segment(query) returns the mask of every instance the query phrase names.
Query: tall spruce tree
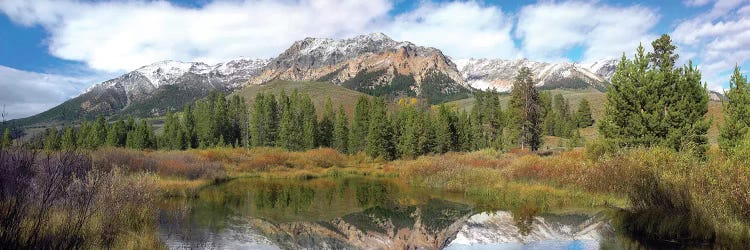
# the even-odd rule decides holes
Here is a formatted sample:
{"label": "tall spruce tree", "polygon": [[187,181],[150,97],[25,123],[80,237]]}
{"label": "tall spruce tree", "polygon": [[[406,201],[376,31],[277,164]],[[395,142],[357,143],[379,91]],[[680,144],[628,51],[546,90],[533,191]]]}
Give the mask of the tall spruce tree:
{"label": "tall spruce tree", "polygon": [[740,145],[747,134],[750,126],[750,87],[748,83],[747,77],[742,75],[739,66],[735,66],[734,71],[729,82],[729,91],[725,93],[726,102],[723,106],[723,111],[725,119],[725,124],[720,129],[718,143],[722,151],[727,155],[731,155],[736,147]]}
{"label": "tall spruce tree", "polygon": [[74,130],[70,127],[66,127],[62,136],[60,145],[62,150],[74,150],[77,148],[75,134]]}
{"label": "tall spruce tree", "polygon": [[376,97],[371,106],[369,120],[369,126],[365,141],[365,151],[370,157],[377,158],[382,158],[388,160],[393,159],[393,147],[391,137],[391,132],[387,115],[384,98],[380,97]]}
{"label": "tall spruce tree", "polygon": [[689,151],[701,157],[707,149],[707,132],[710,122],[706,118],[708,99],[708,93],[701,81],[701,75],[691,63],[680,68],[673,67],[678,56],[674,52],[675,47],[667,35],[663,36],[653,42],[654,52],[646,56],[643,47],[639,46],[633,60],[627,59],[624,54],[611,81],[607,97],[604,116],[599,125],[600,136],[621,146],[665,146],[680,151]]}
{"label": "tall spruce tree", "polygon": [[522,148],[529,148],[533,151],[536,151],[542,143],[541,130],[541,109],[539,105],[539,95],[534,85],[532,74],[529,68],[523,66],[515,78],[511,92],[511,98],[509,102],[509,108],[508,112],[511,113],[513,128],[514,131],[513,136]]}
{"label": "tall spruce tree", "polygon": [[311,99],[306,93],[300,96],[301,100],[300,109],[299,113],[302,124],[302,137],[301,148],[304,150],[308,150],[317,147],[318,129],[317,118],[315,108],[313,103]]}
{"label": "tall spruce tree", "polygon": [[185,139],[185,148],[194,148],[198,146],[195,131],[195,118],[194,113],[190,105],[185,105],[183,109],[182,116],[182,123],[184,131],[183,132]]}
{"label": "tall spruce tree", "polygon": [[366,139],[369,127],[370,105],[369,97],[364,96],[360,96],[357,101],[352,122],[350,129],[349,148],[349,153],[355,153],[359,152],[363,150],[365,145],[365,139]]}
{"label": "tall spruce tree", "polygon": [[435,147],[433,151],[438,154],[449,152],[452,148],[452,137],[451,120],[449,112],[447,107],[443,104],[438,107],[438,111],[433,122],[435,129]]}
{"label": "tall spruce tree", "polygon": [[323,147],[331,147],[333,143],[332,144],[333,139],[334,123],[336,117],[330,97],[328,97],[324,105],[323,115],[318,126],[319,130],[318,135],[318,143]]}
{"label": "tall spruce tree", "polygon": [[593,120],[590,106],[589,101],[585,98],[583,98],[579,103],[577,111],[575,116],[576,118],[577,123],[577,127],[582,128],[590,127],[594,124],[594,120]]}
{"label": "tall spruce tree", "polygon": [[336,116],[334,128],[333,132],[332,147],[343,153],[347,153],[348,151],[349,129],[348,130],[349,119],[346,114],[343,105],[340,105],[339,108],[338,115]]}
{"label": "tall spruce tree", "polygon": [[43,146],[45,150],[58,150],[59,148],[59,144],[60,140],[58,134],[58,132],[56,128],[47,128],[45,131],[45,136]]}

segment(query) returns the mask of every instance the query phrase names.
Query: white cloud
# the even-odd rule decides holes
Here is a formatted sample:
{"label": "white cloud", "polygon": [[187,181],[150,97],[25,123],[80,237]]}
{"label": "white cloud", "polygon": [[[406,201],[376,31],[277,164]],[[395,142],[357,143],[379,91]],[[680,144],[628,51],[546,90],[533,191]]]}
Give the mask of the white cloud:
{"label": "white cloud", "polygon": [[499,7],[483,5],[473,2],[455,2],[440,4],[425,2],[415,10],[395,17],[384,29],[389,34],[398,40],[404,40],[413,42],[419,45],[430,46],[438,48],[448,55],[455,58],[479,57],[502,58],[514,58],[520,56],[517,50],[511,35],[513,24],[513,19],[503,13]]}
{"label": "white cloud", "polygon": [[102,79],[95,77],[72,77],[50,74],[43,74],[18,70],[16,69],[0,66],[0,90],[0,106],[4,105],[8,115],[5,119],[12,119],[26,117],[49,109],[72,97],[78,95],[82,89]]}
{"label": "white cloud", "polygon": [[583,61],[619,56],[624,52],[628,53],[634,51],[640,42],[646,44],[656,37],[651,31],[659,19],[659,15],[653,10],[640,6],[614,7],[593,2],[584,2],[571,1],[567,2],[547,2],[525,6],[518,15],[518,23],[516,27],[516,35],[523,40],[522,49],[525,55],[533,59],[550,60],[554,61],[567,60],[566,53],[573,48],[579,47],[583,49]]}
{"label": "white cloud", "polygon": [[742,5],[750,1],[741,1],[732,0],[728,1],[716,1],[709,12],[683,21],[677,25],[672,33],[674,39],[683,54],[683,61],[691,59],[700,63],[700,68],[704,76],[704,80],[708,82],[709,88],[715,90],[720,90],[728,86],[729,74],[735,65],[742,65],[750,62],[750,16],[747,15],[750,5]]}
{"label": "white cloud", "polygon": [[50,32],[49,43],[49,54],[65,59],[85,62],[92,69],[111,71],[127,71],[152,62],[168,59],[192,61],[199,60],[213,63],[242,56],[261,57],[274,57],[294,42],[307,36],[328,37],[351,36],[365,30],[375,21],[385,17],[392,6],[387,0],[372,0],[368,1],[350,0],[337,1],[329,0],[276,1],[270,0],[249,1],[213,2],[199,9],[180,7],[163,1],[151,2],[84,2],[40,0],[31,1],[21,0],[2,0],[0,4],[0,9],[14,21],[26,25],[41,25]]}

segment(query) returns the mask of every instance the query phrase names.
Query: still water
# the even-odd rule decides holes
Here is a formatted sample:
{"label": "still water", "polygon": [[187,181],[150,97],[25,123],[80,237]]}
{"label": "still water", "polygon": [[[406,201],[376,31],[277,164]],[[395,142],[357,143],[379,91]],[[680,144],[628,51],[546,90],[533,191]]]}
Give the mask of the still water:
{"label": "still water", "polygon": [[645,246],[616,233],[606,215],[601,211],[566,209],[562,212],[540,212],[535,209],[507,211],[483,211],[475,207],[473,202],[462,194],[416,188],[388,179],[357,177],[348,178],[301,180],[246,178],[208,187],[201,191],[198,198],[169,200],[160,204],[159,225],[160,236],[170,249],[557,249],[631,249]]}

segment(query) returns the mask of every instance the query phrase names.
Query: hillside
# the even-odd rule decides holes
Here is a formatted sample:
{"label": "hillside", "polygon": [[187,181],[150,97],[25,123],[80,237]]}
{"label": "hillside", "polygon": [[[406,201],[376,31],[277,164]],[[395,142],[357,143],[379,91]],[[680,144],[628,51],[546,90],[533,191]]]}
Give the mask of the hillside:
{"label": "hillside", "polygon": [[252,106],[254,102],[255,98],[258,93],[273,93],[277,96],[282,90],[289,94],[296,89],[300,92],[310,96],[316,108],[316,112],[321,115],[326,99],[330,97],[334,108],[337,112],[339,105],[343,105],[347,114],[351,117],[356,101],[359,97],[366,94],[352,90],[327,82],[305,81],[274,81],[267,84],[257,85],[248,85],[239,90],[235,91],[232,95],[238,95],[244,97],[247,103]]}

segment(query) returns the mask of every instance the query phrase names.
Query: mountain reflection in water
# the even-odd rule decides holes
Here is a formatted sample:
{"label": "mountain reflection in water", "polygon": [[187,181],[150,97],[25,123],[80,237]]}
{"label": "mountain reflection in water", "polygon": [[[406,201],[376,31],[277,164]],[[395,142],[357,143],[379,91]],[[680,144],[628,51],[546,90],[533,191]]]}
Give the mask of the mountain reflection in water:
{"label": "mountain reflection in water", "polygon": [[356,177],[358,178],[325,178],[309,180],[286,180],[253,178],[239,179],[206,188],[199,193],[199,199],[171,199],[160,204],[159,225],[161,239],[172,249],[387,249],[477,249],[598,249],[616,236],[605,215],[582,213],[553,214],[540,212],[534,208],[515,209],[513,213],[505,211],[484,212],[475,210],[468,199],[461,194],[415,188],[389,179]]}

